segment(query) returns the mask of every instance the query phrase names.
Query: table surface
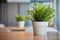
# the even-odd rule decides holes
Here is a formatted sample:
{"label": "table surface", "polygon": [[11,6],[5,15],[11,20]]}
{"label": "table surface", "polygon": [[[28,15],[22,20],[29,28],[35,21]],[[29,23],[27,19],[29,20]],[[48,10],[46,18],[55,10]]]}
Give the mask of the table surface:
{"label": "table surface", "polygon": [[49,32],[48,31],[47,36],[35,36],[31,33],[23,32],[0,32],[0,40],[60,40],[60,32]]}
{"label": "table surface", "polygon": [[21,28],[17,27],[12,27],[14,26],[10,27],[6,27],[0,28],[0,30],[18,30],[16,31],[21,30],[26,30],[28,27]]}

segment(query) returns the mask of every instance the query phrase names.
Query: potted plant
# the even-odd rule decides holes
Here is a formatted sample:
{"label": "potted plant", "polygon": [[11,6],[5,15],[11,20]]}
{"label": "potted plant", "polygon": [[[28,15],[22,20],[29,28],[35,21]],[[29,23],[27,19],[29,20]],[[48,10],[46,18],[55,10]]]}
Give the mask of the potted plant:
{"label": "potted plant", "polygon": [[35,3],[32,8],[34,9],[31,9],[27,10],[28,16],[26,17],[30,19],[31,20],[32,20],[33,29],[34,31],[34,35],[47,35],[47,32],[48,22],[53,16],[54,9],[49,6],[51,5],[46,6],[42,4],[38,3]]}
{"label": "potted plant", "polygon": [[20,15],[16,15],[16,21],[18,22],[18,26],[21,28],[24,28],[25,20],[25,18],[24,17]]}

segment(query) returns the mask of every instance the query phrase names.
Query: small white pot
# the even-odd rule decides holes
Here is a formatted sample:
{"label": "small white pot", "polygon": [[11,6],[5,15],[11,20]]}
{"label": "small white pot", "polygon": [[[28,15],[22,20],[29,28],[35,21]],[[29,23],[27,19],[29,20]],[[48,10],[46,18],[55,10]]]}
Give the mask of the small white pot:
{"label": "small white pot", "polygon": [[36,36],[43,35],[47,35],[47,32],[48,22],[33,22],[33,27],[34,35],[38,35]]}
{"label": "small white pot", "polygon": [[19,20],[18,25],[20,28],[24,28],[24,27],[25,22],[24,21],[20,21]]}

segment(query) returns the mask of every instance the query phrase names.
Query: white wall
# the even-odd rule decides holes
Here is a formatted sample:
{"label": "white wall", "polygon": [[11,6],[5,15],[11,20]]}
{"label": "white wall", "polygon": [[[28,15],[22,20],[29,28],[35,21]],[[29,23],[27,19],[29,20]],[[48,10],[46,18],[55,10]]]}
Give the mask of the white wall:
{"label": "white wall", "polygon": [[29,4],[30,0],[7,0],[7,2],[11,2],[20,3],[28,2]]}
{"label": "white wall", "polygon": [[26,4],[22,3],[20,5],[20,15],[26,16],[27,14],[27,9],[29,9],[29,4],[25,3]]}
{"label": "white wall", "polygon": [[16,26],[16,22],[15,17],[18,12],[18,7],[17,9],[18,5],[16,4],[7,4],[8,10],[7,8],[8,18],[8,26]]}
{"label": "white wall", "polygon": [[7,14],[7,7],[6,3],[2,3],[2,16],[1,14],[2,18],[1,16],[2,19],[2,23],[6,25],[8,24],[7,17],[8,17]]}

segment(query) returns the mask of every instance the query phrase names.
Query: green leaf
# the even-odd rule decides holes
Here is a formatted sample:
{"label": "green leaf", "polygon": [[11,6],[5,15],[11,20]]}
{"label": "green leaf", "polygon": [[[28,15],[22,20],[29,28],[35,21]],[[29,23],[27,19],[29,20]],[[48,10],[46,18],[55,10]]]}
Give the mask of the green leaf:
{"label": "green leaf", "polygon": [[30,10],[27,11],[28,15],[30,15],[28,18],[35,21],[49,21],[53,16],[54,9],[49,7],[51,6],[50,5],[46,6],[42,4],[38,3],[35,3],[32,8],[34,9]]}

